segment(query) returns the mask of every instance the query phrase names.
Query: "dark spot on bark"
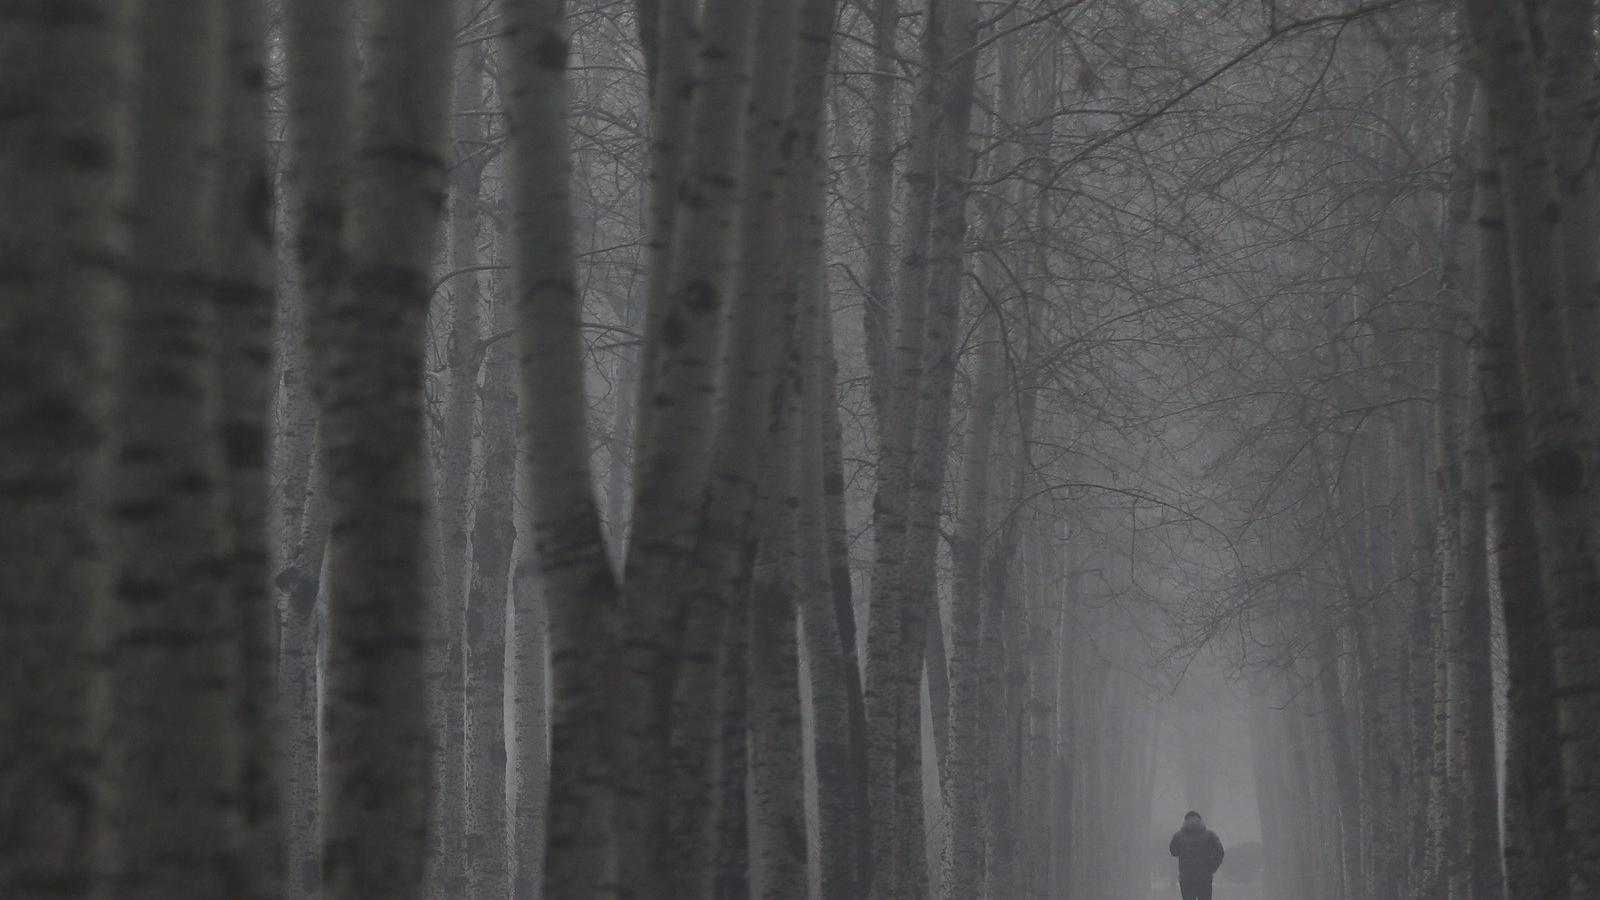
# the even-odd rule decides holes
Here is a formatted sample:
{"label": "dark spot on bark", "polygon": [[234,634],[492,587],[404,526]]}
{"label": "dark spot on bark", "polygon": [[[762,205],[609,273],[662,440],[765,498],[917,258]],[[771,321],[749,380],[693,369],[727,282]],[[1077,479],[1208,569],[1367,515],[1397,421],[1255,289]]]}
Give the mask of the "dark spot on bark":
{"label": "dark spot on bark", "polygon": [[416,143],[395,141],[373,143],[360,147],[360,158],[364,161],[399,164],[432,171],[444,171],[447,166],[442,155],[425,146]]}
{"label": "dark spot on bark", "polygon": [[535,48],[535,61],[540,68],[553,71],[559,71],[565,68],[568,59],[569,43],[556,30],[548,29]]}
{"label": "dark spot on bark", "polygon": [[266,171],[255,171],[250,179],[244,199],[246,219],[254,234],[263,240],[270,241],[273,233],[272,220],[272,190]]}
{"label": "dark spot on bark", "polygon": [[1529,474],[1535,485],[1545,494],[1565,495],[1577,490],[1584,482],[1584,466],[1580,454],[1570,447],[1560,447],[1540,450],[1530,455],[1529,464]]}
{"label": "dark spot on bark", "polygon": [[701,280],[692,282],[684,287],[682,297],[683,306],[691,310],[704,313],[714,312],[720,308],[720,293],[713,282]]}
{"label": "dark spot on bark", "polygon": [[57,144],[57,154],[62,161],[74,167],[89,169],[102,169],[110,166],[113,159],[112,149],[106,141],[96,136],[84,135],[77,135],[64,138]]}
{"label": "dark spot on bark", "polygon": [[265,442],[263,430],[258,424],[242,422],[228,422],[220,430],[225,457],[231,468],[259,467],[265,460]]}
{"label": "dark spot on bark", "polygon": [[830,495],[843,493],[844,487],[844,480],[841,474],[834,472],[829,472],[824,475],[823,484],[823,488],[825,493]]}
{"label": "dark spot on bark", "polygon": [[671,312],[663,318],[660,333],[662,343],[665,347],[674,348],[681,346],[687,338],[687,329],[681,316],[675,312]]}

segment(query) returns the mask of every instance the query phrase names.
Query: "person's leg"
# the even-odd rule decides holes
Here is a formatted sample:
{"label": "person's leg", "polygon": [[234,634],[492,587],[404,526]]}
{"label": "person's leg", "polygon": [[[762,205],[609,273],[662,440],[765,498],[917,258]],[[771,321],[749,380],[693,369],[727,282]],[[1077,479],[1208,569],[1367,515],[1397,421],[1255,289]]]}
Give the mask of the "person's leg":
{"label": "person's leg", "polygon": [[1195,900],[1212,900],[1212,893],[1213,887],[1211,879],[1208,879],[1196,885]]}
{"label": "person's leg", "polygon": [[1198,886],[1194,882],[1180,879],[1179,883],[1182,900],[1199,900]]}

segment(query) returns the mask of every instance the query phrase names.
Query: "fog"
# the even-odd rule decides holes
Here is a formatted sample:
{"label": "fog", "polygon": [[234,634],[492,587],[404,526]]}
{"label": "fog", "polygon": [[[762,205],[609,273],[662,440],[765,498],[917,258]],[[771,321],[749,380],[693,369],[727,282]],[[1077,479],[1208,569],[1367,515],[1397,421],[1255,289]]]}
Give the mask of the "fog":
{"label": "fog", "polygon": [[1593,490],[1600,417],[1600,220],[1594,170],[1600,67],[1596,0],[635,0],[67,0],[0,3],[0,716],[0,900],[1197,900],[1589,900],[1600,895],[1600,505]]}

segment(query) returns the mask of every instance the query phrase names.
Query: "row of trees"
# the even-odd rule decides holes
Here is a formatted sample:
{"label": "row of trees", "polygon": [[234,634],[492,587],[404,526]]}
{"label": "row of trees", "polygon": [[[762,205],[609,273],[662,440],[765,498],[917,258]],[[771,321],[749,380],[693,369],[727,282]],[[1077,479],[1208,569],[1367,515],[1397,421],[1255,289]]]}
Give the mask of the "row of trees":
{"label": "row of trees", "polygon": [[553,0],[229,3],[84,1],[0,8],[0,192],[14,207],[0,225],[0,493],[1,893],[8,897],[1128,897],[1146,892],[1163,699],[1201,668],[1246,696],[1270,897],[1587,897],[1596,883],[1592,478],[1594,3],[1197,6],[1185,4],[644,0],[624,7]]}

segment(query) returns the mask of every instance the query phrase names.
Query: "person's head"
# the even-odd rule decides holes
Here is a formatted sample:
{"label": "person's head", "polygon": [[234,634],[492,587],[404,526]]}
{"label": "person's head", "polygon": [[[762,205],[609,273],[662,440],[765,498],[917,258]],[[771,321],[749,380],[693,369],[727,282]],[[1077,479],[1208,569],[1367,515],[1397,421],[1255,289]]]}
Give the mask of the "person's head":
{"label": "person's head", "polygon": [[1203,820],[1200,814],[1196,811],[1191,810],[1185,814],[1184,821],[1184,826],[1190,828],[1196,828],[1203,827]]}

